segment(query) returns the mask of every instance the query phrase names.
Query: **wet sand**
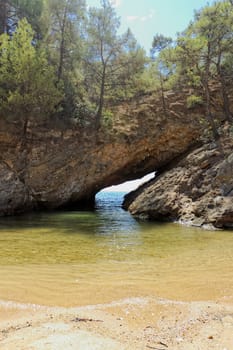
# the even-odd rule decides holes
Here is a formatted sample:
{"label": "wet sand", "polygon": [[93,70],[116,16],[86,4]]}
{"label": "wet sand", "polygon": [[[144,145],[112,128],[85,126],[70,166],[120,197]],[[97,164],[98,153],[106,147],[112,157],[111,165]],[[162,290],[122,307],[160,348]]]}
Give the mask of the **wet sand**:
{"label": "wet sand", "polygon": [[0,303],[0,350],[112,350],[147,350],[151,349],[160,350],[170,349],[175,350],[233,350],[233,299],[224,299],[214,302],[181,302],[162,299],[148,298],[130,298],[111,303],[71,308],[51,307],[4,302]]}

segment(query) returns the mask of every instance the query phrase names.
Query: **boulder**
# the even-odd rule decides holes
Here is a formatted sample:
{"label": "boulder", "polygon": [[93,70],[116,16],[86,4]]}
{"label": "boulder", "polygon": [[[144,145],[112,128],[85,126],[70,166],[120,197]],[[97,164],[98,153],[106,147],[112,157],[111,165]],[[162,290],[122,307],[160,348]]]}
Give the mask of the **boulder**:
{"label": "boulder", "polygon": [[210,228],[228,228],[233,227],[233,139],[231,135],[222,137],[217,143],[207,143],[191,152],[187,155],[178,161],[176,165],[169,169],[166,169],[155,177],[156,178],[142,188],[125,197],[124,207],[128,209],[132,215],[138,218],[153,220],[166,220],[177,221],[189,225]]}

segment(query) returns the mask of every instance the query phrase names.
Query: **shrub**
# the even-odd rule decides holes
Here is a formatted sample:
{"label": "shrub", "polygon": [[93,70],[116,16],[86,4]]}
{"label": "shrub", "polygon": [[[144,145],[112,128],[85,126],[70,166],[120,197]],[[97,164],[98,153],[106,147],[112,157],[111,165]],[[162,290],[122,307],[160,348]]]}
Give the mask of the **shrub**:
{"label": "shrub", "polygon": [[204,102],[203,101],[202,97],[200,96],[195,95],[192,95],[188,96],[188,97],[186,101],[187,105],[187,108],[190,109],[194,108],[198,106],[202,106]]}

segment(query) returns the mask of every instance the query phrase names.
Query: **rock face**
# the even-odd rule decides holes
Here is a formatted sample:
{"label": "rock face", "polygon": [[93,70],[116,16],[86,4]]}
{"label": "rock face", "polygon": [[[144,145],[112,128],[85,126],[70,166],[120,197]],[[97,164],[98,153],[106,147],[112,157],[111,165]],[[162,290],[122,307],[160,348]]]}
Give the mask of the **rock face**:
{"label": "rock face", "polygon": [[164,166],[176,157],[185,152],[196,143],[200,133],[200,128],[193,115],[185,109],[185,104],[177,103],[177,96],[169,95],[167,99],[167,106],[169,113],[164,111],[159,100],[152,96],[140,98],[136,101],[116,107],[113,112],[114,116],[112,125],[108,127],[104,125],[97,133],[92,127],[79,128],[74,124],[67,127],[56,126],[52,123],[46,125],[35,121],[29,122],[26,131],[20,121],[16,123],[4,121],[4,117],[0,119],[0,215],[10,215],[28,210],[60,208],[82,206],[93,201],[95,194],[104,187],[120,183],[130,179],[134,179]]}
{"label": "rock face", "polygon": [[127,196],[124,204],[135,217],[156,220],[173,220],[182,222],[190,225],[207,227],[209,225],[219,228],[224,228],[233,227],[233,137],[229,135],[221,138],[220,144],[210,143],[198,148],[179,161],[174,167],[163,172],[148,184],[134,193]]}

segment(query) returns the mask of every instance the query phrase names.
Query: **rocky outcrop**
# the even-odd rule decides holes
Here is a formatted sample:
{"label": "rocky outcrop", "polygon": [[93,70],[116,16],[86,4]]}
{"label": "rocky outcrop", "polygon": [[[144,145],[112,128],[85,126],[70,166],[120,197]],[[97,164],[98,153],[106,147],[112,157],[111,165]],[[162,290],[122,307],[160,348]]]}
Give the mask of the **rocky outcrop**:
{"label": "rocky outcrop", "polygon": [[208,143],[194,150],[182,159],[173,167],[164,171],[148,184],[134,193],[132,193],[126,197],[124,205],[135,217],[154,220],[172,220],[195,226],[223,228],[233,227],[233,138],[230,131],[217,143]]}
{"label": "rocky outcrop", "polygon": [[111,125],[104,124],[97,133],[91,126],[81,127],[71,123],[69,127],[59,126],[54,122],[46,123],[38,121],[29,122],[26,129],[20,120],[16,123],[0,118],[0,215],[9,215],[34,209],[71,208],[92,203],[96,193],[105,187],[139,177],[164,166],[177,156],[182,154],[196,143],[200,133],[200,128],[194,115],[187,110],[184,103],[177,103],[177,96],[171,94],[166,96],[168,112],[163,110],[161,101],[152,96],[142,97],[135,101],[114,108]]}

